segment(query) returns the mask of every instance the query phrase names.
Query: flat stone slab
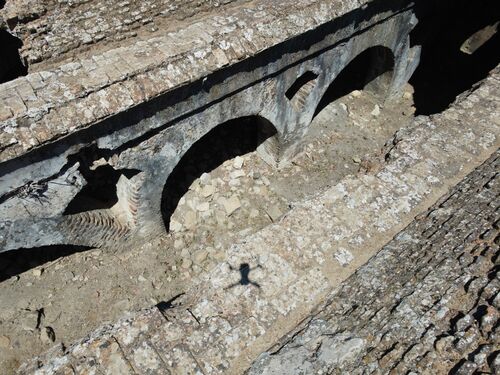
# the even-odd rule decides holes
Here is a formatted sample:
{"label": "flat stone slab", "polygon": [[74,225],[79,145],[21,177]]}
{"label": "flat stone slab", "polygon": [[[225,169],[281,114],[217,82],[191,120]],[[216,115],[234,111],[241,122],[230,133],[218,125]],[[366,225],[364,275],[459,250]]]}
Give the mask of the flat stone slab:
{"label": "flat stone slab", "polygon": [[396,135],[392,149],[383,157],[387,161],[378,171],[368,175],[353,176],[307,201],[296,205],[290,212],[273,224],[231,247],[227,261],[194,282],[193,287],[178,299],[138,313],[96,331],[62,352],[59,347],[21,367],[19,373],[107,373],[190,373],[194,374],[241,373],[247,370],[258,356],[310,315],[315,308],[323,303],[332,291],[364,264],[397,234],[498,149],[500,132],[499,85],[500,69],[496,68],[485,81],[440,115],[416,118],[411,129]]}

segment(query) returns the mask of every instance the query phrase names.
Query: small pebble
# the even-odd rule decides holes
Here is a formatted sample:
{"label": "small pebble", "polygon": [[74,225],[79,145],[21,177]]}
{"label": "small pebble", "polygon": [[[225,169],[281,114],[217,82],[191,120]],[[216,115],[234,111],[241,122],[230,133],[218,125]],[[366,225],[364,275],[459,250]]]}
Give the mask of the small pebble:
{"label": "small pebble", "polygon": [[244,163],[244,159],[242,157],[238,156],[234,159],[233,166],[236,169],[241,169]]}
{"label": "small pebble", "polygon": [[193,264],[192,260],[188,258],[184,258],[182,262],[181,268],[182,267],[184,269],[189,269],[192,265]]}
{"label": "small pebble", "polygon": [[11,341],[10,341],[9,337],[5,336],[1,335],[3,336],[0,336],[0,348],[6,349],[10,347],[10,345]]}

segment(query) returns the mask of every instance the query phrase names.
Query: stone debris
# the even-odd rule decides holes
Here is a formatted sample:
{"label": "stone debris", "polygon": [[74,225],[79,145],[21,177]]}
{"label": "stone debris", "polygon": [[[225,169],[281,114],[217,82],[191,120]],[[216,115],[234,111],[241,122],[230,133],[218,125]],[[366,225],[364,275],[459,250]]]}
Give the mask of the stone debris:
{"label": "stone debris", "polygon": [[340,263],[340,265],[344,267],[350,264],[354,259],[353,255],[347,250],[345,249],[340,249],[334,254],[334,258]]}
{"label": "stone debris", "polygon": [[188,258],[184,258],[182,261],[182,263],[181,267],[184,269],[189,269],[192,265],[193,264],[192,260]]}
{"label": "stone debris", "polygon": [[201,193],[202,197],[207,198],[213,195],[215,192],[216,191],[215,186],[211,185],[207,185],[203,187]]}
{"label": "stone debris", "polygon": [[242,157],[238,156],[234,159],[233,163],[233,167],[236,169],[241,169],[244,163],[244,159]]}
{"label": "stone debris", "polygon": [[232,172],[231,171],[230,176],[231,180],[235,180],[245,176],[245,172],[241,170],[236,170]]}
{"label": "stone debris", "polygon": [[182,229],[182,225],[181,223],[177,221],[172,219],[170,222],[170,230],[174,232],[180,232]]}
{"label": "stone debris", "polygon": [[197,216],[196,212],[192,211],[186,211],[184,215],[184,225],[186,228],[187,229],[192,229],[196,227],[197,223]]}
{"label": "stone debris", "polygon": [[381,112],[380,113],[380,108],[378,104],[376,104],[374,108],[371,112],[371,115],[375,117],[378,117],[379,116]]}
{"label": "stone debris", "polygon": [[210,204],[207,202],[202,202],[196,206],[197,211],[203,212],[207,212],[210,208]]}
{"label": "stone debris", "polygon": [[238,197],[234,195],[227,199],[223,199],[222,202],[223,205],[227,215],[228,216],[232,215],[233,213],[241,207],[241,203]]}
{"label": "stone debris", "polygon": [[200,265],[206,260],[209,254],[207,250],[199,250],[193,254],[193,260],[195,264]]}
{"label": "stone debris", "polygon": [[10,347],[11,341],[9,337],[3,335],[1,336],[0,337],[0,348],[2,348],[6,349]]}
{"label": "stone debris", "polygon": [[206,173],[205,171],[200,177],[200,183],[204,185],[207,185],[212,181],[210,173]]}
{"label": "stone debris", "polygon": [[40,277],[42,275],[43,271],[43,269],[33,269],[32,274],[36,277]]}
{"label": "stone debris", "polygon": [[280,206],[274,205],[271,206],[271,207],[266,210],[266,212],[271,220],[272,221],[274,222],[278,220],[283,214],[283,213],[279,207]]}
{"label": "stone debris", "polygon": [[179,250],[184,248],[185,246],[185,244],[183,240],[181,239],[177,239],[176,241],[175,239],[174,245],[174,249]]}
{"label": "stone debris", "polygon": [[34,331],[37,329],[38,325],[39,314],[38,311],[34,311],[26,309],[20,314],[22,314],[20,318],[20,325],[24,331]]}

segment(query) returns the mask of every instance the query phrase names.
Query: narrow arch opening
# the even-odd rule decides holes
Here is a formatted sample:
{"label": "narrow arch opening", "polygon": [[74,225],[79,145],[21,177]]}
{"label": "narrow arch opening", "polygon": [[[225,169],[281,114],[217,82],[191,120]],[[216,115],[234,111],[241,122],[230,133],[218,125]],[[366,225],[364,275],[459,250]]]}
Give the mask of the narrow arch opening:
{"label": "narrow arch opening", "polygon": [[199,140],[185,153],[168,178],[162,194],[162,214],[165,226],[170,232],[172,215],[178,206],[181,199],[188,191],[194,182],[205,173],[209,173],[227,161],[254,151],[271,141],[277,133],[275,127],[267,120],[258,116],[252,116],[231,120],[219,125],[213,129]]}
{"label": "narrow arch opening", "polygon": [[124,176],[129,179],[138,174],[140,170],[126,169],[117,170],[107,164],[93,168],[81,167],[80,170],[87,183],[79,193],[73,198],[64,211],[64,215],[69,215],[99,209],[111,209],[118,201],[118,193],[117,188],[120,178]]}
{"label": "narrow arch opening", "polygon": [[498,32],[498,22],[500,18],[500,8],[496,0],[483,0],[480,5],[464,0],[447,0],[439,2],[424,2],[418,3],[416,9],[419,22],[410,35],[411,45],[421,45],[422,49],[420,63],[410,80],[410,84],[415,88],[414,98],[417,115],[429,115],[441,112],[454,102],[458,95],[472,88],[474,84],[487,77],[488,73],[500,63],[500,36]]}
{"label": "narrow arch opening", "polygon": [[21,40],[15,37],[5,30],[0,30],[0,45],[2,48],[2,54],[0,60],[0,84],[17,78],[27,74],[27,69],[20,58],[19,50],[22,46]]}
{"label": "narrow arch opening", "polygon": [[383,46],[374,46],[364,51],[357,56],[342,70],[329,87],[323,96],[315,111],[314,117],[322,111],[327,105],[356,90],[368,90],[376,94],[384,95],[388,90],[392,76],[392,72],[394,64],[394,59],[392,51],[388,48]]}
{"label": "narrow arch opening", "polygon": [[307,98],[314,88],[319,75],[311,71],[307,71],[298,78],[290,87],[284,95],[289,99],[296,110],[301,110],[304,106]]}

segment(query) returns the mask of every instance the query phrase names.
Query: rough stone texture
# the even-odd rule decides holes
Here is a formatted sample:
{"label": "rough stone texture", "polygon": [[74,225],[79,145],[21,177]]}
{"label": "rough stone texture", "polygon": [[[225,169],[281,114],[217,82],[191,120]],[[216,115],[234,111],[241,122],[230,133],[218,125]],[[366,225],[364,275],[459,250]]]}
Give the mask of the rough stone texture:
{"label": "rough stone texture", "polygon": [[248,375],[291,374],[447,374],[498,373],[500,341],[499,320],[500,296],[499,249],[500,177],[500,152],[496,152],[487,162],[476,170],[433,207],[400,233],[364,266],[359,269],[327,298],[327,302],[297,330],[289,334],[275,351],[263,353],[249,371]]}
{"label": "rough stone texture", "polygon": [[83,60],[77,59],[52,70],[31,74],[0,86],[0,105],[3,109],[1,118],[0,161],[8,160],[38,146],[125,110],[173,89],[204,77],[221,68],[232,64],[302,33],[315,28],[361,6],[359,1],[320,2],[309,0],[295,1],[282,1],[278,4],[266,2],[256,3],[253,7],[237,8],[225,14],[208,17],[185,28],[169,32],[165,35],[134,42],[131,46],[116,48]]}
{"label": "rough stone texture", "polygon": [[8,0],[0,13],[11,32],[22,40],[21,56],[30,66],[36,63],[65,58],[73,57],[86,46],[90,46],[94,49],[99,46],[108,44],[113,41],[122,41],[128,38],[144,35],[144,28],[150,34],[159,29],[168,29],[169,25],[194,16],[199,16],[209,11],[218,10],[228,3],[241,3],[245,1],[231,0],[214,1],[210,0],[149,0],[137,2],[128,0],[109,0],[104,3],[97,4],[88,0]]}
{"label": "rough stone texture", "polygon": [[[496,69],[486,81],[441,115],[417,118],[411,131],[399,134],[385,157],[387,164],[373,174],[350,178],[320,194],[312,200],[299,204],[277,222],[231,247],[227,261],[201,277],[184,296],[102,328],[62,352],[59,348],[21,367],[20,373],[50,373],[70,371],[79,366],[79,372],[104,372],[119,365],[123,372],[147,373],[167,369],[171,373],[241,373],[247,370],[261,353],[305,319],[337,287],[422,212],[498,149],[500,128],[498,80],[500,70]],[[463,240],[489,244],[497,226],[498,185],[494,177],[497,167],[496,157],[476,174],[485,180],[476,204],[465,205],[463,214],[472,209],[473,225],[466,234],[444,236],[443,245],[450,239],[452,252],[469,251]],[[396,295],[395,312],[386,311],[372,317],[375,322],[387,316],[390,324],[402,314],[407,319],[394,327],[426,331],[421,325],[411,326],[415,321],[420,322],[418,311],[430,311],[435,301],[441,300],[432,288],[435,278],[431,271],[437,267],[447,267],[447,259],[428,268],[424,262],[436,253],[425,246],[420,260],[417,243],[409,251],[412,262],[402,263],[401,267],[414,266],[425,285],[414,296]],[[372,338],[340,333],[329,338],[324,347],[318,349],[319,363],[344,364],[361,355]],[[493,267],[490,260],[496,252],[491,245],[490,250],[471,250],[476,257],[461,257],[460,264],[478,276]],[[448,226],[453,224],[462,231],[461,216],[452,216],[455,205],[447,211],[446,204],[454,200],[444,199],[426,222],[425,236],[430,239],[435,231],[433,219],[446,218],[437,224],[447,229],[446,214],[451,217]],[[467,346],[477,332],[464,321],[455,333],[466,353],[476,350]],[[484,337],[488,338],[494,326],[495,312],[489,306],[496,306],[494,300],[485,308],[491,313],[479,316]],[[308,350],[304,347],[287,357],[306,373],[316,364],[301,360]],[[395,362],[403,355],[409,365],[421,355],[418,345],[395,356]],[[492,275],[484,284],[465,278],[468,293],[482,288],[497,276]],[[459,197],[473,178],[451,195]],[[398,241],[412,243],[410,235],[401,234]],[[380,286],[377,279],[367,277],[364,282]],[[423,310],[412,311],[409,301],[417,304]],[[471,195],[460,199],[471,200],[478,191],[471,188]],[[369,321],[373,313],[369,311],[364,318]],[[371,298],[393,298],[389,294]],[[443,318],[454,313],[443,310]],[[465,250],[454,249],[459,242]],[[389,349],[393,340],[387,335]],[[266,366],[265,356],[259,366]],[[146,363],[136,358],[150,358]],[[461,271],[453,270],[451,278]],[[404,290],[413,290],[409,283]],[[354,289],[345,289],[356,296]],[[335,300],[341,307],[344,300]],[[438,288],[447,286],[437,283]]]}
{"label": "rough stone texture", "polygon": [[[257,150],[271,164],[283,164],[296,154],[321,99],[338,74],[356,57],[367,51],[371,63],[366,74],[389,64],[389,71],[379,72],[387,83],[381,90],[390,96],[397,95],[419,62],[419,47],[410,47],[409,34],[417,22],[410,1],[392,0],[388,2],[287,0],[272,2],[260,0],[244,7],[225,8],[217,15],[211,14],[186,27],[86,58],[79,59],[52,70],[33,73],[0,86],[0,106],[3,116],[0,121],[0,251],[62,244],[86,246],[131,247],[166,231],[161,206],[164,186],[173,168],[194,143],[217,126],[231,120],[250,117],[259,119],[264,142]],[[68,214],[64,211],[90,182],[85,178],[96,165],[107,166],[121,175],[113,187],[118,192],[115,206]],[[300,108],[285,96],[288,89],[307,72],[315,72],[315,83],[306,85],[297,93]],[[54,195],[49,187],[53,184],[66,185]],[[23,208],[30,201],[30,210]]]}

